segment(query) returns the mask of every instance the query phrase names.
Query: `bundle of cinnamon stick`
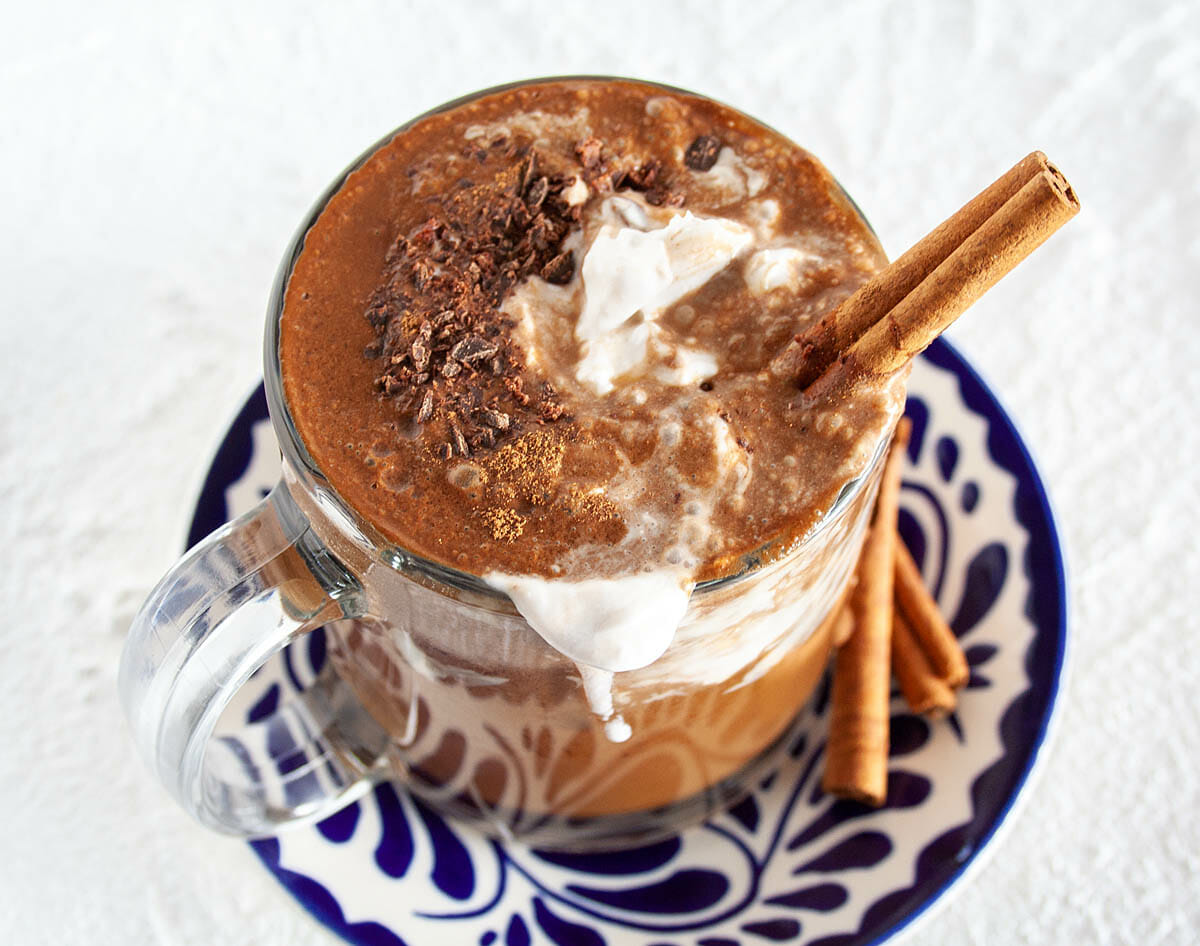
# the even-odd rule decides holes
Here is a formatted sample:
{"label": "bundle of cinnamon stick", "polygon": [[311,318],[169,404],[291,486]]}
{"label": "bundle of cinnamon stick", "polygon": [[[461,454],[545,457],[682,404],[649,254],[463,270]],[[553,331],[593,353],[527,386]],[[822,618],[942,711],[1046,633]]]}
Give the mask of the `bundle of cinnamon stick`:
{"label": "bundle of cinnamon stick", "polygon": [[[772,373],[793,380],[808,399],[836,402],[852,393],[857,386],[888,377],[908,364],[985,292],[1078,212],[1079,204],[1068,182],[1040,151],[1030,154],[786,347],[772,362]],[[856,584],[833,629],[838,650],[834,676],[830,733],[823,786],[829,793],[879,806],[886,797],[890,684],[893,673],[912,711],[939,718],[955,709],[955,691],[966,683],[969,673],[963,651],[922,582],[918,569],[896,532],[901,468],[909,431],[904,421],[897,428],[885,466],[873,517],[860,558]]]}
{"label": "bundle of cinnamon stick", "polygon": [[829,744],[825,764],[824,789],[832,794],[878,806],[884,802],[886,794],[891,681],[894,676],[911,711],[935,719],[944,717],[956,708],[956,691],[967,683],[970,671],[960,644],[922,580],[920,571],[897,531],[901,471],[909,434],[909,423],[905,419],[898,425],[882,476],[873,517],[860,557],[855,583],[834,624],[834,643],[838,650],[834,674]]}

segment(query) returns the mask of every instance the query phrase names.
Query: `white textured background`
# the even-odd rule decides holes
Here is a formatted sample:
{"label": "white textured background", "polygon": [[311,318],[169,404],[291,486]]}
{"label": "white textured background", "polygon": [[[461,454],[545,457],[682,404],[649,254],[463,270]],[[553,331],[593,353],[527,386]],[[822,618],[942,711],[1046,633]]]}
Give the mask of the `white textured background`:
{"label": "white textured background", "polygon": [[393,125],[439,102],[493,83],[539,74],[606,71],[666,80],[730,102],[776,126],[819,154],[859,201],[894,255],[1027,151],[1043,148],[1068,174],[1084,203],[1081,215],[950,331],[1010,409],[1042,465],[1069,549],[1074,664],[1055,744],[1030,799],[991,860],[916,937],[923,943],[1189,943],[1200,937],[1200,521],[1200,372],[1200,7],[1191,2],[782,2],[483,4],[158,3],[140,8],[82,1],[7,4],[0,29],[0,519],[7,618],[0,627],[0,940],[4,943],[327,945],[334,940],[287,897],[242,844],[211,836],[188,821],[134,759],[115,696],[115,670],[124,632],[139,601],[177,555],[201,467],[259,372],[261,323],[271,278],[289,236],[312,200],[349,159]]}

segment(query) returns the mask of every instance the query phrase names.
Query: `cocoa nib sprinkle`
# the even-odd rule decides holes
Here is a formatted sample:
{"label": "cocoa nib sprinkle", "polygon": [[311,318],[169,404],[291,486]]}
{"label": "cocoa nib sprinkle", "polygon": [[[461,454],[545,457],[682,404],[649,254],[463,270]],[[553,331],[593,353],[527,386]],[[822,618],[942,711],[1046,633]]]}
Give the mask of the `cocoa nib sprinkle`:
{"label": "cocoa nib sprinkle", "polygon": [[556,285],[563,285],[570,281],[574,272],[574,262],[570,251],[561,253],[548,262],[542,269],[540,274],[546,281]]}
{"label": "cocoa nib sprinkle", "polygon": [[686,150],[684,158],[685,165],[692,170],[703,172],[710,170],[716,163],[721,146],[720,140],[712,135],[700,135],[694,139]]}
{"label": "cocoa nib sprinkle", "polygon": [[492,446],[518,428],[522,420],[544,423],[562,418],[567,413],[551,385],[531,377],[520,350],[510,339],[511,324],[499,309],[509,290],[530,274],[561,285],[573,279],[576,263],[562,242],[579,225],[580,207],[568,204],[561,194],[575,179],[569,175],[544,173],[537,152],[509,145],[481,152],[479,184],[463,179],[456,190],[441,201],[437,213],[414,232],[398,238],[388,254],[383,277],[364,314],[377,336],[364,354],[381,362],[377,389],[441,441],[433,452],[444,459]]}
{"label": "cocoa nib sprinkle", "polygon": [[380,393],[427,430],[437,456],[446,460],[491,447],[513,436],[525,422],[551,423],[568,415],[554,386],[534,375],[511,336],[512,324],[499,310],[509,292],[524,278],[534,275],[559,286],[574,279],[577,263],[563,241],[580,227],[582,204],[570,205],[563,193],[581,176],[592,195],[625,189],[640,192],[649,204],[681,206],[684,196],[671,188],[668,174],[657,159],[643,160],[612,154],[593,136],[575,144],[576,165],[562,154],[550,159],[527,146],[499,137],[486,148],[470,147],[463,154],[481,165],[437,201],[435,214],[413,232],[398,238],[387,254],[382,280],[364,313],[376,336],[364,354],[382,363],[375,382]]}
{"label": "cocoa nib sprinkle", "polygon": [[583,170],[581,175],[594,189],[615,191],[625,189],[641,192],[646,202],[654,206],[668,205],[679,206],[683,204],[683,195],[672,190],[660,162],[653,158],[638,165],[630,167],[624,162],[606,153],[602,143],[593,136],[576,144],[575,151]]}

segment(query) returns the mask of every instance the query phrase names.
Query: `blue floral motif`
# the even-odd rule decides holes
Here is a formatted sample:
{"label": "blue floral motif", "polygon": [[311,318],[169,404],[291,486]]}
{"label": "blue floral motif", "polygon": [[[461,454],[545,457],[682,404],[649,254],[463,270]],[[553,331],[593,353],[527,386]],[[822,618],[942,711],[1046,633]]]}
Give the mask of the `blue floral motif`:
{"label": "blue floral motif", "polygon": [[361,807],[358,802],[353,802],[344,808],[322,820],[315,826],[325,839],[335,843],[345,843],[353,837],[361,814]]}
{"label": "blue floral motif", "polygon": [[804,887],[768,898],[763,902],[772,905],[790,907],[796,909],[826,912],[842,906],[848,898],[848,893],[843,885],[832,883],[821,883],[815,885]]}
{"label": "blue floral motif", "polygon": [[430,877],[435,887],[447,896],[460,901],[468,899],[474,891],[475,884],[474,869],[470,856],[457,834],[440,815],[423,805],[418,805],[417,809],[427,831],[433,853],[433,867]]}
{"label": "blue floral motif", "polygon": [[990,543],[978,551],[969,562],[966,572],[966,583],[959,609],[949,623],[957,636],[962,637],[984,617],[994,604],[1004,585],[1008,570],[1008,552],[1004,545],[997,543]]}
{"label": "blue floral motif", "polygon": [[545,904],[541,898],[535,897],[533,901],[534,909],[538,924],[556,946],[605,946],[605,939],[595,930],[588,926],[570,922],[557,915]]}
{"label": "blue floral motif", "polygon": [[247,714],[247,722],[253,724],[266,719],[273,715],[278,707],[280,692],[280,687],[278,683],[272,683],[261,697],[256,701]]}
{"label": "blue floral motif", "polygon": [[407,873],[414,855],[414,845],[413,836],[395,788],[389,782],[377,786],[373,793],[378,806],[382,825],[381,836],[374,852],[375,864],[387,875],[394,878],[403,878]]}
{"label": "blue floral motif", "polygon": [[579,884],[569,884],[566,889],[572,894],[629,912],[661,913],[663,904],[671,904],[674,912],[697,912],[718,903],[729,890],[729,881],[717,870],[686,869],[674,873],[664,880],[640,886],[614,890],[595,889]]}
{"label": "blue floral motif", "polygon": [[535,855],[545,862],[579,872],[600,875],[630,875],[650,872],[670,862],[679,852],[681,845],[678,838],[674,837],[641,847],[619,851],[595,851],[586,853],[534,850]]}
{"label": "blue floral motif", "polygon": [[505,936],[505,946],[528,946],[531,942],[530,934],[522,918],[518,915],[514,914],[511,918]]}
{"label": "blue floral motif", "polygon": [[[908,922],[949,885],[995,830],[1024,781],[1043,734],[1060,672],[1065,631],[1061,560],[1041,485],[1011,424],[980,382],[949,346],[939,340],[926,354],[914,375],[908,410],[914,424],[902,497],[901,532],[963,644],[972,675],[959,712],[936,724],[904,711],[898,699],[892,721],[887,805],[881,811],[827,797],[819,785],[830,691],[826,679],[798,719],[778,768],[761,779],[755,792],[702,827],[631,851],[578,853],[540,851],[481,839],[389,783],[317,824],[292,855],[290,836],[253,842],[255,852],[295,897],[323,923],[354,944],[457,942],[512,946],[734,946],[785,941],[835,946],[874,942]],[[259,725],[285,766],[291,741],[277,713],[326,663],[324,635],[316,633],[296,644],[256,678],[247,721]],[[196,539],[241,510],[226,508],[225,491],[254,467],[252,427],[267,415],[260,391],[240,413],[209,473],[190,533]],[[364,863],[398,891],[373,919],[347,918],[337,898],[342,878],[322,871],[321,850],[367,851]],[[962,812],[941,814],[930,802],[936,783],[944,804],[947,758],[973,758],[974,735],[990,729],[998,734],[1003,749],[964,774]],[[902,856],[915,881],[900,890],[874,887],[875,867]],[[1002,608],[1003,622],[1029,621],[1029,641],[1015,656],[1011,634],[990,634],[986,627]],[[1013,491],[1009,516],[1021,535],[1018,541],[991,534],[1004,489]],[[957,388],[957,403],[932,381],[926,389],[922,374],[936,382],[949,377]],[[1026,590],[1019,614],[1007,603],[1013,583]],[[975,443],[972,423],[982,431],[983,450]]]}
{"label": "blue floral motif", "polygon": [[754,795],[749,795],[740,802],[734,805],[728,810],[728,814],[736,820],[752,835],[757,828],[760,818],[760,810]]}
{"label": "blue floral motif", "polygon": [[778,942],[788,940],[794,940],[801,933],[801,925],[797,920],[787,918],[747,923],[742,925],[741,929],[764,939]]}

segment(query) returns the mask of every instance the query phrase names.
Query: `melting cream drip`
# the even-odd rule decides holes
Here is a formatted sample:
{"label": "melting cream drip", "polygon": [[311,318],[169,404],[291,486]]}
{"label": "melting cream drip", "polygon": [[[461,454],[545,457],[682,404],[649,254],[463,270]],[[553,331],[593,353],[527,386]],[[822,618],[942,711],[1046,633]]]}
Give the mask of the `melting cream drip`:
{"label": "melting cream drip", "polygon": [[643,668],[654,662],[666,651],[687,609],[692,584],[686,571],[667,569],[616,578],[573,581],[490,573],[482,577],[492,586],[508,595],[527,622],[549,645],[577,664],[591,710],[605,722],[606,735],[614,741],[626,741],[631,729],[614,711],[612,692],[613,673]]}

